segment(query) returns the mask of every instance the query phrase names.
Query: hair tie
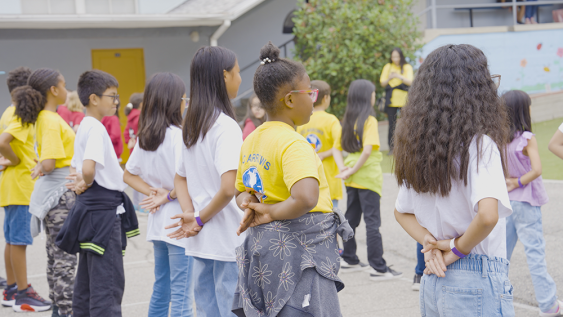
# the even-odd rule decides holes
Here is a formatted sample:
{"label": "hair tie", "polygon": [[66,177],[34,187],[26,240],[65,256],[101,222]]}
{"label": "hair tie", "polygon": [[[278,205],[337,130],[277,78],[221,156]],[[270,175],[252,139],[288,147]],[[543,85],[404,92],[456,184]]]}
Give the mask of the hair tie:
{"label": "hair tie", "polygon": [[261,61],[261,65],[265,65],[267,63],[271,63],[275,61],[275,59],[271,60],[267,57]]}

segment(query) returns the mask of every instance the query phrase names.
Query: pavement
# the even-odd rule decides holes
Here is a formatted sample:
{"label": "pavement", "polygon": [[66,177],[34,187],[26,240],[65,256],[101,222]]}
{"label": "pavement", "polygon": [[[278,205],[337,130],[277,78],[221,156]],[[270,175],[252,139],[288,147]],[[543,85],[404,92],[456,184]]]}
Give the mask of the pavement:
{"label": "pavement", "polygon": [[[398,190],[394,177],[385,173],[381,207],[382,225],[381,230],[385,250],[384,259],[395,269],[404,273],[402,278],[384,282],[372,282],[365,272],[340,274],[346,286],[339,294],[341,309],[344,317],[401,316],[420,316],[418,292],[411,290],[412,280],[416,263],[416,244],[406,233],[395,220],[393,215],[394,205]],[[145,240],[147,217],[141,214],[138,219],[143,236],[130,239],[124,260],[125,266],[126,284],[122,307],[123,317],[134,317],[147,316],[154,277],[153,270],[154,264],[152,244]],[[558,263],[563,260],[563,253],[557,251],[558,241],[563,241],[563,231],[560,227],[562,217],[560,213],[563,209],[563,181],[544,181],[550,199],[549,203],[542,208],[548,270],[557,284],[563,287],[563,266]],[[510,270],[510,278],[514,288],[514,301],[516,316],[539,316],[530,275],[526,262],[523,246],[519,243],[514,252]],[[45,271],[46,257],[44,237],[40,236],[34,240],[34,245],[28,248],[28,275],[29,281],[40,295],[48,298],[48,288]],[[365,239],[365,227],[363,222],[357,230],[359,257],[363,262],[367,262]],[[39,313],[21,313],[16,316],[32,316],[45,317],[52,315],[50,311]],[[0,308],[0,316],[15,316],[11,308]],[[0,237],[0,248],[3,253],[4,243],[3,233]],[[4,275],[5,270],[3,260],[0,266],[0,275]],[[563,298],[561,287],[558,291],[558,297]],[[0,213],[0,222],[3,223],[4,213]],[[345,200],[340,202],[341,207],[346,207]]]}

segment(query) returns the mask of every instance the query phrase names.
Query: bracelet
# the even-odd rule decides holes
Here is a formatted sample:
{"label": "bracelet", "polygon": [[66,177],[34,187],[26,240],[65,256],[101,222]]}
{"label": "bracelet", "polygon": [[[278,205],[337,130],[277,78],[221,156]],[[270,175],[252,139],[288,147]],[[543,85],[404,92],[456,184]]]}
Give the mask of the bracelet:
{"label": "bracelet", "polygon": [[455,239],[457,238],[453,238],[452,240],[451,238],[450,245],[451,251],[460,258],[465,258],[466,256],[466,255],[460,252],[455,246]]}
{"label": "bracelet", "polygon": [[194,214],[195,219],[199,226],[202,227],[204,226],[204,224],[201,219],[200,217],[200,213],[199,211],[195,211]]}
{"label": "bracelet", "polygon": [[169,191],[169,193],[167,195],[167,199],[171,202],[175,200],[175,199],[172,198],[170,194],[171,194],[171,191]]}
{"label": "bracelet", "polygon": [[521,182],[521,177],[518,178],[518,183],[520,188],[523,188],[524,186]]}

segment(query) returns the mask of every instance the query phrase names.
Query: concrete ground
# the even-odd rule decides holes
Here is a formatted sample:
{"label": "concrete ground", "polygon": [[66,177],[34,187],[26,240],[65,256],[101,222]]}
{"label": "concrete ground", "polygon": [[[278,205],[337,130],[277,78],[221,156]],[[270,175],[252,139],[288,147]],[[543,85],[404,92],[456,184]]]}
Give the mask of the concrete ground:
{"label": "concrete ground", "polygon": [[[340,293],[340,300],[343,316],[365,317],[380,316],[420,316],[418,302],[418,292],[410,290],[416,262],[416,244],[398,224],[393,217],[394,204],[398,189],[395,181],[392,175],[386,174],[384,178],[384,191],[381,203],[382,225],[381,231],[384,239],[385,259],[394,269],[404,272],[403,278],[397,280],[377,283],[369,280],[367,273],[361,272],[340,275],[347,287]],[[144,237],[130,238],[125,260],[126,286],[123,301],[123,317],[147,316],[148,308],[154,279],[152,245],[145,241]],[[562,217],[559,213],[563,208],[563,196],[558,195],[563,192],[563,182],[555,181],[544,181],[551,201],[542,208],[548,267],[549,272],[559,286],[563,286],[563,266],[557,264],[563,257],[557,248],[557,241],[563,240],[563,230],[559,229]],[[518,244],[514,253],[511,265],[510,278],[514,286],[516,316],[539,316],[533,288],[522,245]],[[41,296],[48,297],[48,289],[45,272],[46,254],[44,246],[45,240],[41,235],[28,250],[28,269],[29,281]],[[362,224],[358,230],[359,256],[366,263],[365,230]],[[146,234],[147,216],[140,216],[139,220],[142,234]],[[51,316],[51,311],[41,313],[22,313],[17,316]],[[0,316],[14,316],[14,312],[9,308],[0,308]],[[3,233],[0,237],[1,252],[4,246]],[[5,272],[3,260],[0,264],[0,272]],[[0,212],[0,222],[3,223],[4,214]],[[559,298],[563,297],[561,287],[558,291]],[[345,201],[341,201],[341,207],[345,207]]]}

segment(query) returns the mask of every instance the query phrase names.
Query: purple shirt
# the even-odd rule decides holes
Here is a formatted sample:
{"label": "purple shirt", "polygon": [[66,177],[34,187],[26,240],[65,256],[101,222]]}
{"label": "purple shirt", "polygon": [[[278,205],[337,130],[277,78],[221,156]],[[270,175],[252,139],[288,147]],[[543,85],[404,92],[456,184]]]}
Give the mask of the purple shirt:
{"label": "purple shirt", "polygon": [[[519,135],[517,134],[511,143],[507,147],[507,160],[509,173],[510,177],[517,178],[522,176],[532,170],[530,158],[522,153],[522,151],[528,144],[528,140],[535,134],[526,131]],[[517,188],[508,193],[511,201],[516,201],[527,202],[534,206],[541,206],[547,203],[549,199],[545,190],[541,176],[540,176],[522,188]]]}

